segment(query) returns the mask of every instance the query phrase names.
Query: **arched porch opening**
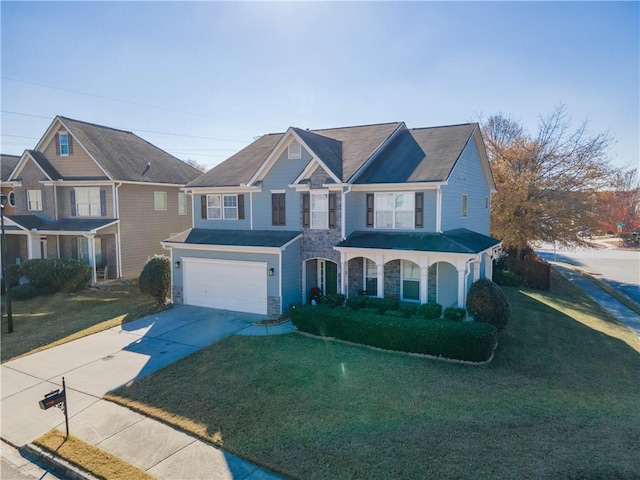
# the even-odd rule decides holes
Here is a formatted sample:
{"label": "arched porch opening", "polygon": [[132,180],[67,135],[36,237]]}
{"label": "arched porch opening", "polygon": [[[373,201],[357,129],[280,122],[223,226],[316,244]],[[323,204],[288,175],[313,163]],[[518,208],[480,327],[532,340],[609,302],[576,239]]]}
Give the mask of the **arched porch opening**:
{"label": "arched porch opening", "polygon": [[323,296],[336,294],[339,290],[338,279],[338,264],[326,258],[312,258],[303,262],[303,278],[304,282],[303,287],[304,302],[307,303],[311,301],[313,295],[319,290],[319,294]]}

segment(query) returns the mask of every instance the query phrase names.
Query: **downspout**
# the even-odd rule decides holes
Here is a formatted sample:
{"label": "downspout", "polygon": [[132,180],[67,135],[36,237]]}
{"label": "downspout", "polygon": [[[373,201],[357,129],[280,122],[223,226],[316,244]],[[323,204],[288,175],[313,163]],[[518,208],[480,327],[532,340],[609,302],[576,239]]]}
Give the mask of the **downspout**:
{"label": "downspout", "polygon": [[253,198],[252,191],[249,192],[250,198],[250,230],[253,230]]}
{"label": "downspout", "polygon": [[[346,237],[346,195],[351,192],[352,188],[353,187],[349,186],[345,189],[343,187],[341,198],[341,235],[343,241]],[[342,274],[345,272],[341,272],[341,276]]]}
{"label": "downspout", "polygon": [[442,195],[441,186],[438,184],[436,194],[436,232],[442,233]]}
{"label": "downspout", "polygon": [[471,272],[469,267],[471,263],[475,262],[478,260],[478,256],[476,254],[476,258],[472,258],[468,260],[467,260],[465,269],[464,286],[464,304],[466,305],[467,294],[467,290],[468,278]]}
{"label": "downspout", "polygon": [[120,220],[119,203],[119,189],[123,182],[118,182],[120,183],[114,184],[114,214],[118,221],[117,225],[116,242],[116,258],[117,278],[121,278],[122,276],[121,240]]}
{"label": "downspout", "polygon": [[173,248],[164,244],[162,244],[162,246],[165,250],[169,250],[170,256],[170,283],[171,287],[170,296],[171,304],[174,304],[173,288],[174,284],[174,269],[173,252]]}

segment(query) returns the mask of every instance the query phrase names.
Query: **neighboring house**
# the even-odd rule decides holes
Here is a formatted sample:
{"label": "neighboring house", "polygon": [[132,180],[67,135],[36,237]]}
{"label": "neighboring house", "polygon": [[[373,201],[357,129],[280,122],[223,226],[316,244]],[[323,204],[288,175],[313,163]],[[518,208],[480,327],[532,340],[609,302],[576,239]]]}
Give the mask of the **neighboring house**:
{"label": "neighboring house", "polygon": [[16,163],[5,181],[3,156],[3,189],[12,188],[15,198],[15,210],[6,217],[8,253],[8,263],[15,263],[25,259],[46,258],[72,258],[85,261],[93,267],[93,279],[131,277],[139,274],[150,255],[163,252],[159,242],[168,236],[188,228],[192,223],[191,208],[186,193],[179,189],[200,175],[199,171],[130,132],[97,125],[57,116],[33,150],[26,150]]}
{"label": "neighboring house", "polygon": [[13,186],[8,183],[9,176],[17,164],[20,158],[19,156],[2,154],[0,157],[0,193],[6,196],[7,200],[4,207],[3,212],[6,215],[11,215],[15,213],[15,193],[13,193]]}
{"label": "neighboring house", "polygon": [[311,131],[291,127],[284,133],[265,135],[185,187],[193,198],[194,220],[192,228],[163,242],[172,257],[172,289],[174,302],[271,315],[284,314],[291,304],[310,301],[310,290],[317,287],[325,295],[343,292],[347,295],[394,296],[406,302],[437,302],[445,306],[464,306],[468,289],[474,280],[492,276],[492,257],[501,244],[489,236],[491,193],[496,190],[477,123],[410,130],[402,122]]}

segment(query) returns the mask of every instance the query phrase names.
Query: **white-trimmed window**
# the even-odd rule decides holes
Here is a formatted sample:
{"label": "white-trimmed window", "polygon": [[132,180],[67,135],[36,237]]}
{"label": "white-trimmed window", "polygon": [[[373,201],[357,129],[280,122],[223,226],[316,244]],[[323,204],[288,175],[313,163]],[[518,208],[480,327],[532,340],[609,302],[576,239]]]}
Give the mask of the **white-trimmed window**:
{"label": "white-trimmed window", "polygon": [[301,159],[302,157],[302,153],[301,144],[298,144],[300,143],[294,141],[288,145],[288,159],[292,160],[293,159]]}
{"label": "white-trimmed window", "polygon": [[467,194],[463,194],[462,197],[462,217],[467,217],[468,215],[468,196]]}
{"label": "white-trimmed window", "polygon": [[42,198],[42,190],[27,190],[27,209],[30,211],[42,211],[43,207]]}
{"label": "white-trimmed window", "polygon": [[154,210],[159,211],[166,211],[167,209],[167,193],[165,192],[159,191],[155,191],[154,194]]}
{"label": "white-trimmed window", "polygon": [[207,219],[213,219],[238,220],[238,197],[236,194],[224,195],[216,194],[214,195],[207,195]]}
{"label": "white-trimmed window", "polygon": [[416,264],[410,261],[402,260],[402,300],[413,301],[420,301],[420,267]]}
{"label": "white-trimmed window", "polygon": [[409,192],[395,193],[392,192],[388,193],[375,193],[375,228],[388,229],[413,229],[415,218],[415,192]]}
{"label": "white-trimmed window", "polygon": [[75,195],[77,216],[90,217],[101,216],[100,193],[99,187],[79,187],[75,189]]}
{"label": "white-trimmed window", "polygon": [[69,154],[69,138],[68,133],[64,132],[60,132],[58,135],[59,147],[59,151],[61,156],[68,156]]}
{"label": "white-trimmed window", "polygon": [[89,263],[89,239],[85,237],[77,237],[77,260],[84,262]]}
{"label": "white-trimmed window", "polygon": [[187,204],[187,194],[184,192],[178,192],[178,215],[187,215],[188,211]]}
{"label": "white-trimmed window", "polygon": [[366,295],[371,296],[377,296],[377,266],[375,262],[369,259],[365,259],[364,270],[364,288]]}
{"label": "white-trimmed window", "polygon": [[327,229],[328,225],[329,207],[328,203],[329,196],[328,192],[316,193],[311,192],[311,223],[310,227],[313,229]]}

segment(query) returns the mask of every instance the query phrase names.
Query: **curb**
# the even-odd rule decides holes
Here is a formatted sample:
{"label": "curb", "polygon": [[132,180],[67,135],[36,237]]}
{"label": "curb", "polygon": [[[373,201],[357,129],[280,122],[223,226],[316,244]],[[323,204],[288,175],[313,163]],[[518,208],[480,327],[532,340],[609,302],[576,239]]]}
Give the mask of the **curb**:
{"label": "curb", "polygon": [[59,457],[55,454],[30,443],[19,448],[19,451],[29,455],[38,459],[69,479],[72,480],[99,480],[98,478],[78,467]]}

